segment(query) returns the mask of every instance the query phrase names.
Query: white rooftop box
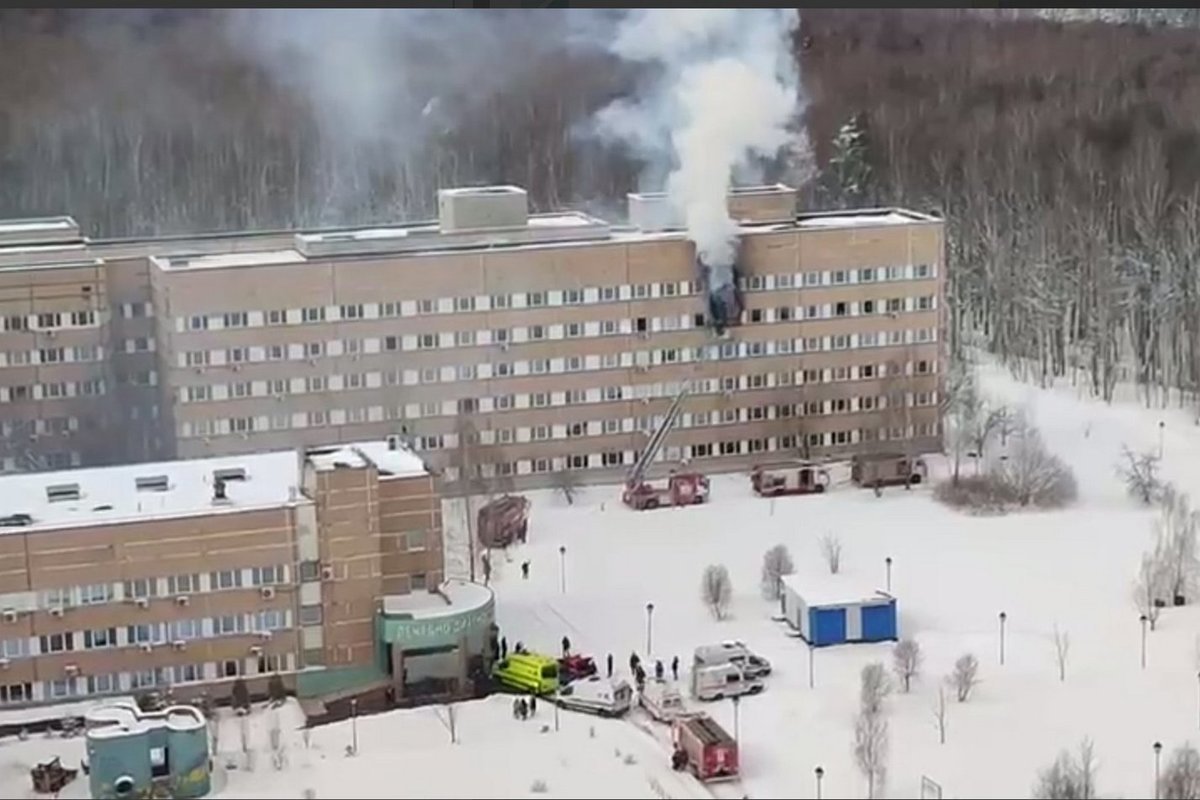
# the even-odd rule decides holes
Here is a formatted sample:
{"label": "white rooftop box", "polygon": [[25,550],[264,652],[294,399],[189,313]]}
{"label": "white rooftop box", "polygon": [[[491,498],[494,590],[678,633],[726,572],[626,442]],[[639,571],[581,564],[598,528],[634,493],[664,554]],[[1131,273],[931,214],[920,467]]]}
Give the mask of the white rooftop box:
{"label": "white rooftop box", "polygon": [[528,222],[528,200],[526,191],[516,186],[500,186],[472,187],[438,190],[439,224],[442,233],[449,233],[474,230],[525,227]]}

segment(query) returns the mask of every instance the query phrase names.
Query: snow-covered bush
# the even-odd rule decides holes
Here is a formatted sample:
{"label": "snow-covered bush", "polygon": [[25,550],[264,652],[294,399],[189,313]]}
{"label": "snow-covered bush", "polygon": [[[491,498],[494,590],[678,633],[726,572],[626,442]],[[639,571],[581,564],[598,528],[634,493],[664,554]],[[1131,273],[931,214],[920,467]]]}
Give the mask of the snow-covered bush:
{"label": "snow-covered bush", "polygon": [[1091,741],[1085,739],[1080,745],[1078,759],[1065,751],[1061,752],[1053,764],[1039,774],[1032,796],[1037,800],[1091,800],[1096,797],[1095,776],[1097,766]]}
{"label": "snow-covered bush", "polygon": [[1163,488],[1163,483],[1159,476],[1160,458],[1154,453],[1148,451],[1136,454],[1126,446],[1122,446],[1122,460],[1117,466],[1117,474],[1123,481],[1130,496],[1149,506],[1160,498]]}
{"label": "snow-covered bush", "polygon": [[764,598],[768,600],[778,600],[782,593],[782,582],[783,576],[793,574],[795,570],[794,563],[787,547],[781,543],[767,550],[763,556],[762,573],[762,589]]}
{"label": "snow-covered bush", "polygon": [[732,595],[732,585],[728,570],[724,565],[708,565],[702,574],[701,589],[702,600],[716,619],[721,620],[725,618],[727,614]]}
{"label": "snow-covered bush", "polygon": [[955,689],[958,702],[966,702],[978,681],[978,659],[972,654],[968,653],[963,655],[956,661],[953,669],[947,680]]}
{"label": "snow-covered bush", "polygon": [[901,639],[893,649],[893,670],[896,674],[905,693],[909,692],[912,679],[918,675],[922,660],[922,654],[918,643],[912,639]]}

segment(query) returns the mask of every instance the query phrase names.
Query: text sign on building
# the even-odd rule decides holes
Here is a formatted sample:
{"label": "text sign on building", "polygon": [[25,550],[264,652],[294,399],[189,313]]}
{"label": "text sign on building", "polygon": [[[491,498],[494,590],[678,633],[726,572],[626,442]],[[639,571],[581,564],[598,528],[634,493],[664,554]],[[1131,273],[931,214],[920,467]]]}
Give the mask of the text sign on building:
{"label": "text sign on building", "polygon": [[405,646],[435,646],[457,642],[465,634],[469,634],[489,626],[494,619],[492,603],[487,606],[452,616],[446,616],[425,620],[400,620],[384,617],[384,640],[390,644],[396,643]]}

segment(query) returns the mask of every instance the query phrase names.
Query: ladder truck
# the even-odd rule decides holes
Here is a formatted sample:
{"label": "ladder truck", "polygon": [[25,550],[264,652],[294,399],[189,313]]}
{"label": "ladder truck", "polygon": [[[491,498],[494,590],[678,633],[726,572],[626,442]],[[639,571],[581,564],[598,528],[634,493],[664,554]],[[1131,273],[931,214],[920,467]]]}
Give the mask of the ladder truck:
{"label": "ladder truck", "polygon": [[627,477],[622,497],[624,504],[635,510],[646,510],[669,506],[701,504],[707,501],[710,487],[709,479],[703,474],[692,471],[672,471],[664,483],[652,483],[646,480],[646,473],[661,449],[668,433],[680,415],[683,401],[691,392],[690,381],[685,383],[677,394],[658,428],[653,433]]}

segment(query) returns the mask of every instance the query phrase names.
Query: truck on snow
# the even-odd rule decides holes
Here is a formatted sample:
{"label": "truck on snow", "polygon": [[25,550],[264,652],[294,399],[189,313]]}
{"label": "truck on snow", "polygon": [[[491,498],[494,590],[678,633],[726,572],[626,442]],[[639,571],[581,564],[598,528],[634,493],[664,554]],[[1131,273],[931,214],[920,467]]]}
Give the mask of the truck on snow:
{"label": "truck on snow", "polygon": [[744,642],[736,640],[728,640],[719,643],[697,647],[694,652],[693,663],[694,667],[713,666],[729,663],[737,665],[750,678],[760,678],[771,674],[772,667],[769,661],[751,651]]}
{"label": "truck on snow", "polygon": [[702,782],[711,782],[736,779],[739,774],[739,758],[737,742],[714,720],[706,714],[693,714],[677,718],[674,723],[672,733],[673,745],[672,766],[676,771],[689,770]]}
{"label": "truck on snow", "polygon": [[674,682],[669,682],[664,679],[652,679],[647,681],[639,694],[638,702],[652,718],[658,721],[668,723],[686,712],[682,695],[677,686]]}
{"label": "truck on snow", "polygon": [[591,713],[606,717],[620,717],[629,711],[632,705],[633,691],[628,682],[622,679],[603,678],[596,675],[575,681],[561,688],[555,698],[555,702],[565,709]]}
{"label": "truck on snow", "polygon": [[748,676],[737,664],[728,662],[711,666],[698,666],[693,668],[691,675],[691,693],[696,700],[711,701],[751,694],[758,694],[763,690],[764,684],[761,678]]}

